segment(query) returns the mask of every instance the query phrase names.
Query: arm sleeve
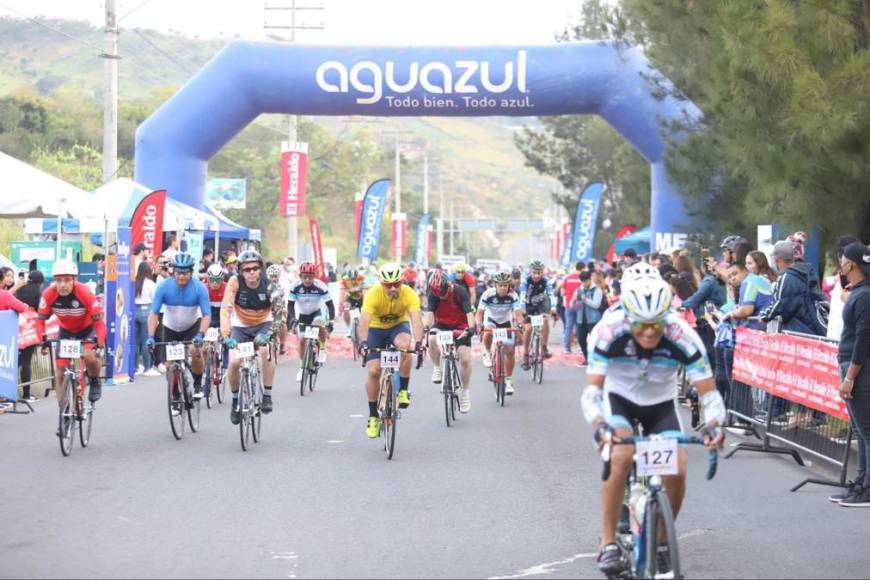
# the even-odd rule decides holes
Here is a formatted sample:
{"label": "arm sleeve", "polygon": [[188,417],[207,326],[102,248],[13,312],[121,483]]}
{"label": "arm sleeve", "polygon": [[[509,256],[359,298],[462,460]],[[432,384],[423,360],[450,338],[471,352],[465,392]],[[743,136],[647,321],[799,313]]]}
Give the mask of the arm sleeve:
{"label": "arm sleeve", "polygon": [[51,307],[56,296],[56,292],[53,286],[50,286],[40,298],[35,325],[37,336],[41,341],[45,336],[45,322],[51,315]]}
{"label": "arm sleeve", "polygon": [[854,312],[856,338],[851,359],[851,364],[862,366],[867,363],[867,359],[870,354],[870,294],[865,293],[855,305]]}
{"label": "arm sleeve", "polygon": [[438,298],[433,294],[429,294],[427,298],[427,310],[430,312],[435,313],[440,302]]}
{"label": "arm sleeve", "polygon": [[683,307],[687,309],[694,309],[706,301],[712,293],[713,287],[717,283],[709,277],[705,277],[702,281],[697,292],[688,298],[683,303]]}
{"label": "arm sleeve", "polygon": [[463,313],[467,314],[472,312],[472,308],[470,296],[470,292],[463,289],[461,293],[460,298],[459,305]]}
{"label": "arm sleeve", "polygon": [[207,289],[203,283],[196,281],[198,285],[199,299],[199,304],[201,313],[203,317],[210,316],[211,312],[210,300]]}
{"label": "arm sleeve", "polygon": [[4,290],[0,296],[0,309],[4,309],[13,310],[20,314],[26,311],[27,305],[13,296],[10,292]]}
{"label": "arm sleeve", "polygon": [[86,304],[86,315],[90,317],[94,324],[94,328],[96,335],[98,346],[105,346],[106,342],[107,330],[103,311],[96,298],[90,290],[83,286],[85,292],[80,297]]}
{"label": "arm sleeve", "polygon": [[326,302],[328,313],[329,320],[331,321],[335,320],[335,306],[333,301],[330,297]]}
{"label": "arm sleeve", "polygon": [[599,331],[602,324],[597,324],[590,332],[588,337],[589,351],[587,374],[606,375],[609,360],[606,354],[607,341],[602,339],[599,335]]}

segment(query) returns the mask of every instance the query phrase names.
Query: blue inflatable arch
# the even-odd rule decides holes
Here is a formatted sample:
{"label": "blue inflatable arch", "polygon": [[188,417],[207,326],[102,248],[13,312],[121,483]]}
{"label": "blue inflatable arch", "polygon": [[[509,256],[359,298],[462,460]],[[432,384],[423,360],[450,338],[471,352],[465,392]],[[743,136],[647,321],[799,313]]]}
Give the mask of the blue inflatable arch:
{"label": "blue inflatable arch", "polygon": [[664,164],[668,138],[666,126],[669,121],[699,118],[700,112],[693,104],[660,94],[648,79],[655,72],[641,51],[616,43],[587,42],[525,47],[414,48],[309,46],[262,42],[231,42],[176,94],[138,128],[136,135],[135,181],[153,188],[166,188],[171,198],[202,208],[208,160],[260,114],[408,116],[537,116],[571,114],[597,114],[604,118],[650,162],[652,190],[651,227],[657,248],[679,246],[697,226],[687,217],[682,199],[671,183]]}

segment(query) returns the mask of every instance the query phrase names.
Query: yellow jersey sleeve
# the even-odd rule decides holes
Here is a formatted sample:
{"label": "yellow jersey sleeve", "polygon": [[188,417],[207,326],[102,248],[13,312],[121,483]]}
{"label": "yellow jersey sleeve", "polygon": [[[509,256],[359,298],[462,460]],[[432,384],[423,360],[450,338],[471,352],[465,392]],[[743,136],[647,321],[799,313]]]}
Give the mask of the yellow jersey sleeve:
{"label": "yellow jersey sleeve", "polygon": [[399,296],[395,300],[390,299],[383,286],[379,284],[369,290],[365,295],[363,302],[362,311],[371,316],[370,328],[383,329],[389,329],[409,320],[408,313],[420,311],[420,299],[416,292],[408,286],[402,285]]}

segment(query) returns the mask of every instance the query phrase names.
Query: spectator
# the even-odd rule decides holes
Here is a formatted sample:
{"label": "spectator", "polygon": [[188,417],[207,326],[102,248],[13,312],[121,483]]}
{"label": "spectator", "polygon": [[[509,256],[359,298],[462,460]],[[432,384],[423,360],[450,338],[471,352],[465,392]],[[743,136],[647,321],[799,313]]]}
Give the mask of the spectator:
{"label": "spectator", "polygon": [[693,264],[690,256],[686,255],[679,255],[675,262],[675,266],[676,270],[683,279],[688,282],[692,289],[692,294],[696,293],[701,281],[701,278],[699,273]]}
{"label": "spectator", "polygon": [[805,232],[799,231],[788,236],[787,240],[793,244],[795,249],[795,262],[805,264],[808,271],[810,289],[812,293],[820,293],[820,282],[819,277],[814,266],[805,260],[805,247],[807,236]]}
{"label": "spectator", "polygon": [[[44,275],[38,269],[28,273],[27,283],[16,291],[14,296],[27,306],[28,310],[36,313],[42,293],[42,288],[44,281]],[[32,379],[31,368],[33,355],[39,345],[35,344],[19,350],[18,364],[20,379],[22,386],[22,400],[29,403],[35,402],[37,398],[32,395],[30,383]]]}
{"label": "spectator", "polygon": [[[135,280],[135,297],[136,315],[135,324],[136,348],[134,352],[137,366],[136,375],[156,376],[160,374],[153,368],[151,354],[145,343],[148,337],[147,322],[156,287],[151,267],[147,261],[141,261],[138,267]],[[139,365],[139,356],[143,358]]]}
{"label": "spectator", "polygon": [[175,233],[168,234],[168,239],[166,249],[162,253],[165,258],[171,263],[173,258],[175,254],[181,251],[181,246],[180,241]]}
{"label": "spectator", "polygon": [[225,260],[225,267],[226,273],[225,277],[227,281],[234,276],[238,274],[238,262],[237,258],[235,254],[229,254]]}
{"label": "spectator", "polygon": [[579,306],[575,305],[573,301],[574,294],[581,285],[581,281],[580,276],[583,270],[583,263],[578,261],[575,265],[575,271],[565,277],[562,283],[561,290],[565,303],[564,322],[563,347],[565,353],[571,353],[573,340],[578,322],[577,314],[579,313]]}
{"label": "spectator", "polygon": [[581,367],[588,363],[588,347],[587,342],[588,334],[601,318],[601,305],[604,300],[604,296],[599,287],[591,283],[591,273],[583,269],[579,275],[580,286],[575,292],[570,303],[577,309],[577,338],[584,357]]}
{"label": "spectator", "polygon": [[843,329],[838,349],[838,357],[841,379],[840,394],[847,404],[853,427],[858,439],[858,465],[854,483],[842,499],[840,505],[846,507],[870,507],[870,469],[867,464],[870,459],[870,368],[867,363],[870,358],[870,247],[856,241],[845,247],[840,262],[840,271],[848,281],[849,296],[843,310]]}
{"label": "spectator", "polygon": [[[833,285],[831,289],[829,319],[827,329],[827,337],[833,340],[839,340],[843,329],[843,311],[844,305],[848,297],[848,281],[846,276],[840,272],[839,267]],[[842,258],[845,247],[854,242],[859,242],[858,239],[852,236],[842,236],[838,239],[836,251],[837,261],[838,266]]]}
{"label": "spectator", "polygon": [[627,248],[622,254],[621,264],[620,264],[622,268],[626,268],[632,265],[638,261],[638,256],[636,251],[632,248]]}
{"label": "spectator", "polygon": [[761,311],[761,316],[766,322],[777,317],[782,317],[782,329],[791,331],[822,336],[826,334],[826,329],[819,319],[817,312],[816,303],[822,300],[822,296],[811,293],[809,278],[809,265],[804,262],[796,262],[794,244],[786,240],[775,243],[773,254],[774,260],[779,274],[773,289],[773,302]]}
{"label": "spectator", "polygon": [[0,280],[2,280],[2,285],[1,289],[11,292],[13,292],[24,285],[24,281],[23,274],[16,279],[15,271],[9,267],[2,267],[0,270]]}
{"label": "spectator", "polygon": [[[683,307],[694,311],[697,322],[696,329],[709,353],[714,354],[715,330],[705,315],[722,308],[726,301],[726,284],[717,276],[715,258],[709,255],[704,258],[702,266],[703,277],[697,291],[683,302]],[[715,356],[711,356],[711,362],[715,371]]]}
{"label": "spectator", "polygon": [[770,266],[768,262],[767,257],[763,252],[755,250],[756,251],[750,251],[746,257],[746,269],[751,273],[762,277],[768,280],[771,284],[776,281],[777,275],[775,271]]}
{"label": "spectator", "polygon": [[134,246],[132,253],[132,261],[131,266],[134,271],[138,271],[138,263],[145,261],[150,261],[152,256],[150,250],[146,244],[140,242]]}
{"label": "spectator", "polygon": [[165,256],[161,255],[157,259],[155,263],[156,267],[156,276],[155,281],[157,284],[171,277],[171,266],[169,260]]}
{"label": "spectator", "polygon": [[748,321],[748,318],[759,315],[763,309],[772,302],[772,289],[771,284],[766,278],[749,272],[745,265],[735,261],[728,268],[729,277],[731,285],[738,289],[736,307],[722,317],[722,322],[731,319],[736,320],[738,325],[745,325],[751,328],[761,330],[765,328],[765,324],[755,321]]}
{"label": "spectator", "polygon": [[204,248],[201,261],[202,265],[202,269],[203,271],[207,270],[210,265],[214,263],[214,251],[210,248]]}
{"label": "spectator", "polygon": [[97,274],[94,280],[92,290],[95,295],[99,295],[103,294],[105,290],[104,286],[105,282],[105,255],[99,252],[93,254],[91,261],[97,265]]}

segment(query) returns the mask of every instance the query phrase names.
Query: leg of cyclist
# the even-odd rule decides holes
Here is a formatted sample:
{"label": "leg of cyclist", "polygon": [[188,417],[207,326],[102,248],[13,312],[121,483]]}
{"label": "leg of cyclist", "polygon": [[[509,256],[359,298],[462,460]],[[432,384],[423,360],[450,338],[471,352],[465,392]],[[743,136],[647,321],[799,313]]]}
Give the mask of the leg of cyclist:
{"label": "leg of cyclist", "polygon": [[472,368],[472,350],[470,346],[462,345],[458,347],[459,371],[463,387],[460,393],[460,413],[469,413],[471,406],[471,400],[470,391]]}
{"label": "leg of cyclist", "polygon": [[490,322],[488,320],[484,327],[484,331],[482,336],[483,352],[483,363],[485,367],[492,367],[492,347],[493,337],[492,328],[495,326]]}
{"label": "leg of cyclist", "polygon": [[190,369],[193,377],[195,398],[202,398],[202,388],[201,388],[204,365],[203,348],[192,345],[190,351]]}
{"label": "leg of cyclist", "polygon": [[236,425],[240,422],[240,415],[238,407],[239,403],[238,399],[238,395],[240,383],[240,370],[241,360],[236,349],[231,349],[229,352],[229,361],[227,377],[232,395],[232,403],[230,406],[231,418],[231,422]]}
{"label": "leg of cyclist", "polygon": [[373,439],[379,437],[380,426],[378,414],[378,405],[379,387],[381,372],[379,353],[375,352],[371,352],[368,356],[367,369],[366,390],[369,412],[369,416],[366,433],[369,438]]}
{"label": "leg of cyclist", "polygon": [[61,400],[62,394],[62,389],[65,369],[68,365],[68,361],[61,359],[55,359],[55,380],[54,385],[55,391],[55,395],[59,408],[63,408],[65,401]]}
{"label": "leg of cyclist", "polygon": [[[621,512],[628,474],[633,463],[634,447],[627,445],[616,445],[612,447],[611,458],[611,472],[608,480],[602,483],[602,524],[601,551],[599,555],[599,568],[606,573],[618,573],[622,567],[622,562],[619,550],[615,545],[615,538],[617,525]],[[623,437],[632,435],[631,429],[621,428],[615,430],[615,435]]]}
{"label": "leg of cyclist", "polygon": [[96,349],[90,348],[85,350],[84,358],[89,384],[89,401],[94,402],[98,401],[101,397],[101,389],[100,372],[102,364],[101,359],[97,354]]}
{"label": "leg of cyclist", "polygon": [[505,353],[505,394],[514,395],[514,390],[512,378],[513,372],[515,365],[515,355],[516,351],[515,340],[513,342],[506,344]]}
{"label": "leg of cyclist", "polygon": [[441,355],[440,348],[437,342],[437,334],[432,333],[428,337],[428,346],[429,344],[428,352],[433,364],[432,382],[438,384],[442,383]]}
{"label": "leg of cyclist", "polygon": [[284,354],[286,349],[286,345],[287,331],[286,323],[282,320],[276,320],[276,324],[278,329],[279,347],[279,353]]}
{"label": "leg of cyclist", "polygon": [[[409,354],[403,353],[401,357],[400,368],[400,382],[399,391],[397,395],[397,400],[400,408],[407,408],[410,404],[410,396],[409,389],[410,375],[413,362],[413,355]],[[408,331],[407,324],[404,329],[393,336],[393,344],[397,347],[404,350],[413,350],[414,344],[411,335]]]}
{"label": "leg of cyclist", "polygon": [[548,343],[550,331],[550,320],[551,316],[544,315],[544,323],[542,331],[542,354],[544,358],[550,358]]}
{"label": "leg of cyclist", "polygon": [[326,325],[325,319],[318,317],[315,321],[315,325],[319,327],[319,343],[320,349],[322,353],[326,353],[327,347],[327,339],[329,334]]}
{"label": "leg of cyclist", "polygon": [[523,370],[529,370],[530,366],[530,355],[532,327],[528,322],[523,325],[523,359],[522,366]]}

